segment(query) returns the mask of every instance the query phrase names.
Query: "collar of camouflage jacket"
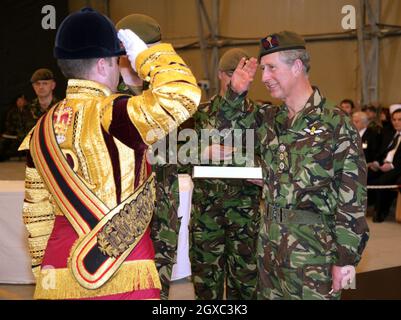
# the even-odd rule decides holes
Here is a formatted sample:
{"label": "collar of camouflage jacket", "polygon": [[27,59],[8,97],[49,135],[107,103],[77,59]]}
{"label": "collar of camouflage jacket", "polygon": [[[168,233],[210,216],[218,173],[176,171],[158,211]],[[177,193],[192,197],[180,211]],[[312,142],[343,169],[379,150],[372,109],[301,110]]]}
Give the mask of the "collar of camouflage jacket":
{"label": "collar of camouflage jacket", "polygon": [[[307,101],[304,107],[296,117],[297,119],[302,118],[306,118],[308,123],[312,123],[312,122],[316,121],[323,111],[324,103],[326,99],[322,95],[317,87],[313,87],[313,92]],[[276,122],[282,125],[287,121],[288,117],[288,106],[284,104],[279,108],[276,118]]]}
{"label": "collar of camouflage jacket", "polygon": [[[60,100],[53,94],[51,102],[49,105],[49,107],[53,106],[55,104]],[[32,106],[39,106],[40,108],[40,103],[38,98],[37,97],[33,99],[30,104]]]}

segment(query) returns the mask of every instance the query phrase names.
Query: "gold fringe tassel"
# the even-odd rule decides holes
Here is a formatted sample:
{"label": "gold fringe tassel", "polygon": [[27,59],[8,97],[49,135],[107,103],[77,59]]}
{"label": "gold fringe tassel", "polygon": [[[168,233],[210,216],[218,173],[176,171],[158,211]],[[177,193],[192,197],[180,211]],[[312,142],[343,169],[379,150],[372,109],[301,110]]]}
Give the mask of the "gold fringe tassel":
{"label": "gold fringe tassel", "polygon": [[147,289],[161,289],[161,285],[158,273],[155,264],[153,260],[136,260],[134,261],[126,261],[111,279],[104,285],[98,289],[94,290],[85,289],[79,285],[68,268],[58,269],[42,269],[38,278],[34,296],[34,299],[74,299],[95,297],[104,296]]}

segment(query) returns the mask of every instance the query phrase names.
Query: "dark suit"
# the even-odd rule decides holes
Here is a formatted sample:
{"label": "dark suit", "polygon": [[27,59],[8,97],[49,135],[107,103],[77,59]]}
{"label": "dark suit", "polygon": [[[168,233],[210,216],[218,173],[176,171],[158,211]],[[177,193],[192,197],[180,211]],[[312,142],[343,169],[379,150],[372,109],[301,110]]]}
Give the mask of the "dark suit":
{"label": "dark suit", "polygon": [[[401,142],[397,148],[393,158],[393,162],[392,163],[394,167],[393,169],[387,172],[382,172],[380,171],[376,172],[369,170],[368,173],[368,185],[391,185],[396,184],[398,180],[401,176]],[[396,195],[396,193],[389,189],[383,189],[381,190],[376,190],[370,192],[369,195],[370,200],[374,199],[375,209],[376,213],[375,220],[382,221],[387,216],[392,202]],[[388,153],[391,149],[389,146],[395,136],[388,135],[383,137],[382,142],[381,150],[376,160],[382,165]]]}
{"label": "dark suit", "polygon": [[363,150],[365,155],[366,161],[368,163],[376,160],[379,155],[379,151],[381,142],[381,136],[375,129],[371,128],[367,128],[367,129],[361,137],[362,141]]}

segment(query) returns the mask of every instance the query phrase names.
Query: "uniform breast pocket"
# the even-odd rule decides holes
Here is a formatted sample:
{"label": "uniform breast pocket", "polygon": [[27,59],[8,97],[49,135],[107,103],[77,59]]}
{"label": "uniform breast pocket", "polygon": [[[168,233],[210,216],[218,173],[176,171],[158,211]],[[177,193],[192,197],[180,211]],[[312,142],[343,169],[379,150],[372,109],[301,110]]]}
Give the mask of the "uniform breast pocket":
{"label": "uniform breast pocket", "polygon": [[302,188],[313,187],[320,187],[328,184],[333,174],[333,160],[330,139],[326,136],[319,136],[309,135],[296,141],[290,151],[290,172],[292,172],[292,178],[294,182],[298,182]]}

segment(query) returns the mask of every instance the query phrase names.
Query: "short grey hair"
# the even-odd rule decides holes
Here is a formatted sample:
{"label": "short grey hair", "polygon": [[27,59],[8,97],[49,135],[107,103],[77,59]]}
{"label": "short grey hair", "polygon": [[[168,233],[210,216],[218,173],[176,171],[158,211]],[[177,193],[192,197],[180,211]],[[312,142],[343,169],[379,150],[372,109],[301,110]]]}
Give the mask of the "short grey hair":
{"label": "short grey hair", "polygon": [[367,115],[366,112],[361,111],[357,111],[352,114],[353,117],[358,117],[356,118],[362,119],[360,120],[364,123],[363,124],[367,126],[369,124],[369,120]]}
{"label": "short grey hair", "polygon": [[310,56],[308,52],[304,49],[295,49],[293,50],[287,50],[281,51],[279,52],[281,61],[285,63],[290,66],[292,66],[297,59],[300,59],[303,65],[303,69],[305,74],[309,74],[308,73],[310,69]]}

